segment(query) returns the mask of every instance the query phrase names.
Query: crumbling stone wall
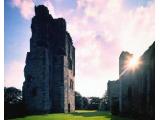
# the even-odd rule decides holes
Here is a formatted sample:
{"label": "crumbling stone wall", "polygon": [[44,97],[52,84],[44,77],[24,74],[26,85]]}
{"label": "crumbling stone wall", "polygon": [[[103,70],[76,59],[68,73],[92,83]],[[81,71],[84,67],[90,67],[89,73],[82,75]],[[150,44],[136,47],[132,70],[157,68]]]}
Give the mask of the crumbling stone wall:
{"label": "crumbling stone wall", "polygon": [[23,85],[23,96],[27,110],[30,114],[37,113],[60,112],[73,112],[75,109],[74,81],[75,71],[75,49],[73,45],[72,40],[69,34],[66,30],[66,23],[63,18],[53,19],[48,10],[45,6],[41,5],[36,7],[35,8],[35,15],[32,19],[31,29],[32,31],[32,36],[30,40],[30,52],[27,53],[26,61],[26,65],[24,71],[25,77],[25,81]]}
{"label": "crumbling stone wall", "polygon": [[108,107],[108,108],[112,113],[117,114],[119,113],[119,88],[120,90],[119,86],[120,88],[119,84],[119,80],[115,80],[117,81],[108,81],[107,88],[108,88],[107,91],[108,101],[107,99]]}
{"label": "crumbling stone wall", "polygon": [[141,119],[143,118],[144,119],[150,120],[154,119],[155,99],[155,43],[153,43],[149,48],[140,58],[140,59],[142,62],[137,69],[133,71],[129,69],[119,78],[120,84],[120,113],[123,115],[128,115],[138,117]]}
{"label": "crumbling stone wall", "polygon": [[125,65],[127,60],[131,58],[133,55],[127,52],[122,52],[119,59],[119,80],[115,81],[110,85],[111,81],[108,82],[108,103],[111,107],[110,110],[113,109],[111,105],[110,98],[115,94],[111,92],[118,91],[117,90],[117,84],[113,83],[119,81],[119,91],[116,93],[120,94],[116,96],[119,97],[118,103],[119,101],[119,113],[120,115],[136,117],[138,119],[150,120],[154,120],[155,112],[155,43],[153,43],[144,53],[140,58],[141,62],[143,63],[138,66],[138,68],[133,71],[131,69],[127,69]]}

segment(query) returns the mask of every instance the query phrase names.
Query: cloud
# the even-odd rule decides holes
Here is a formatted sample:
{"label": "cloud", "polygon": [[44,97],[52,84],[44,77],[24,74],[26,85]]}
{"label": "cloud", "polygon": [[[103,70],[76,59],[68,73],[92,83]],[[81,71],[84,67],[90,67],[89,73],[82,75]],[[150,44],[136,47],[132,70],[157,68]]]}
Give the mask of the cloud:
{"label": "cloud", "polygon": [[[17,7],[20,11],[21,14],[24,19],[29,20],[34,16],[34,8],[35,4],[36,4],[38,3],[34,3],[33,0],[12,0],[12,3],[13,7]],[[42,4],[48,7],[50,14],[55,15],[54,8],[54,7],[51,1],[49,0],[44,0],[40,3],[38,4]]]}
{"label": "cloud", "polygon": [[23,71],[25,63],[21,61],[12,61],[12,62],[6,65],[5,66],[5,73],[4,77],[5,81],[4,83],[6,87],[11,87],[13,86],[19,89],[22,89],[23,82],[24,80],[24,76]]}
{"label": "cloud", "polygon": [[[119,65],[118,62],[120,53],[124,50],[128,51],[136,55],[141,55],[152,43],[155,40],[154,35],[154,2],[150,2],[147,6],[140,5],[133,9],[125,6],[124,0],[77,0],[77,9],[64,13],[60,14],[67,19],[67,23],[68,29],[73,39],[74,44],[76,47],[76,79],[77,83],[76,87],[79,92],[80,90],[82,94],[87,96],[92,95],[102,95],[106,88],[106,84],[108,80],[114,80],[118,79],[118,69]],[[85,84],[90,82],[94,86],[100,83],[101,88],[92,87],[88,88],[92,91],[92,94],[88,94],[84,88]]]}
{"label": "cloud", "polygon": [[[124,1],[122,0],[100,0],[102,1],[94,0],[95,1],[87,0],[78,0],[78,9],[76,10],[80,10],[83,11],[83,15],[84,17],[81,16],[74,18],[74,16],[71,17],[69,16],[73,23],[70,23],[71,28],[71,32],[75,33],[76,30],[81,31],[81,35],[85,35],[87,33],[92,32],[94,35],[101,34],[102,37],[104,41],[118,41],[116,42],[121,44],[120,45],[121,49],[130,50],[136,54],[140,54],[140,52],[138,51],[144,52],[145,48],[151,44],[154,39],[154,4],[153,2],[149,4],[147,5],[149,6],[139,6],[135,9],[126,9],[124,5]],[[136,51],[137,47],[144,50],[140,50]]]}
{"label": "cloud", "polygon": [[[63,7],[63,3],[61,6],[54,6],[50,0],[42,2],[47,5],[52,15],[58,17],[64,17],[67,22],[67,28],[73,39],[74,46],[76,47],[76,90],[80,91],[83,95],[88,96],[101,96],[106,89],[107,81],[110,80],[114,80],[118,79],[118,62],[120,53],[125,50],[137,55],[141,55],[152,43],[155,40],[154,35],[154,1],[150,2],[144,6],[139,4],[133,8],[129,8],[125,3],[126,0],[77,0],[77,7],[72,9],[66,9],[66,11],[54,11],[54,7]],[[31,8],[32,2],[29,0],[30,5],[27,5],[28,7],[24,9],[21,4],[27,0],[12,0],[16,2],[13,4],[22,10],[27,12],[25,16],[29,16],[33,15],[33,10],[27,8]],[[91,90],[87,93],[85,87]],[[24,14],[25,14],[24,12],[20,12]]]}
{"label": "cloud", "polygon": [[55,16],[55,10],[53,5],[51,1],[50,0],[46,0],[46,2],[45,0],[43,4],[48,7],[48,9],[51,15],[54,16]]}
{"label": "cloud", "polygon": [[34,15],[34,4],[32,0],[12,0],[12,2],[13,6],[19,8],[21,14],[24,18],[28,20],[32,18]]}

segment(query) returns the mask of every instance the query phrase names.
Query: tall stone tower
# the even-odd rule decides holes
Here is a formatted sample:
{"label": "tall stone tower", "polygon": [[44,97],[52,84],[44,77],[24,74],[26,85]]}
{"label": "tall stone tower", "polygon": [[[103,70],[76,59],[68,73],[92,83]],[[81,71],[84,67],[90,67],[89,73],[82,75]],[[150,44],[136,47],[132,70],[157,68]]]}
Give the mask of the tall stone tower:
{"label": "tall stone tower", "polygon": [[133,54],[128,53],[130,52],[124,51],[120,54],[119,59],[119,74],[120,78],[123,74],[123,73],[127,71],[127,67],[129,66],[125,66],[129,63],[127,63],[133,56]]}
{"label": "tall stone tower", "polygon": [[66,30],[66,23],[63,18],[53,19],[48,10],[46,6],[40,5],[35,8],[35,15],[32,19],[31,29],[32,31],[32,36],[30,40],[30,52],[27,53],[26,61],[26,65],[24,69],[25,80],[23,86],[23,96],[26,107],[29,113],[34,114],[38,113],[61,112],[73,112],[75,109],[75,98],[74,87],[75,65],[75,49],[73,45],[71,37]]}

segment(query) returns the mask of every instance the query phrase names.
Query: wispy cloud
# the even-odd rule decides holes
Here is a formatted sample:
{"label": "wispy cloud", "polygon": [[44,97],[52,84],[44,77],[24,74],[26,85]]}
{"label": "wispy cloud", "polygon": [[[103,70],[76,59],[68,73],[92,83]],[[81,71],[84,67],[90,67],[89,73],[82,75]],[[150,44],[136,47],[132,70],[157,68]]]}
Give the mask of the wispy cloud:
{"label": "wispy cloud", "polygon": [[[76,89],[86,96],[92,95],[95,96],[101,96],[106,88],[107,80],[116,79],[118,78],[118,59],[120,54],[122,50],[126,50],[134,54],[141,55],[148,47],[154,40],[154,1],[149,1],[145,6],[139,5],[133,9],[126,7],[125,0],[77,0],[76,8],[72,9],[66,9],[66,11],[57,11],[55,12],[53,2],[50,0],[44,0],[43,4],[47,5],[52,15],[58,17],[64,17],[67,21],[67,28],[71,35],[73,39],[74,44],[76,48]],[[24,18],[31,18],[34,12],[33,8],[34,4],[31,0],[12,0],[15,6],[19,8]],[[87,89],[89,85],[86,83],[91,83],[93,87],[90,87],[90,92],[86,92],[85,85]],[[63,3],[61,6],[55,6],[58,7],[63,7]],[[29,2],[29,5],[25,4]],[[102,87],[96,88],[96,87],[100,86]]]}
{"label": "wispy cloud", "polygon": [[12,62],[6,65],[5,70],[5,77],[4,75],[5,82],[5,86],[8,87],[14,86],[15,87],[19,89],[23,88],[22,87],[23,82],[24,80],[24,76],[23,71],[25,63],[22,61],[12,61]]}
{"label": "wispy cloud", "polygon": [[70,14],[66,13],[61,14],[68,20],[68,28],[73,38],[74,43],[76,47],[76,71],[77,75],[76,80],[78,84],[77,87],[80,92],[81,90],[83,95],[89,95],[83,87],[79,87],[79,83],[82,83],[84,87],[86,83],[85,81],[89,81],[94,84],[101,84],[101,90],[96,92],[94,87],[89,88],[93,91],[93,95],[102,95],[106,87],[107,80],[114,79],[112,80],[118,79],[118,61],[121,51],[125,50],[137,55],[141,55],[152,43],[154,40],[154,2],[150,3],[146,6],[141,5],[136,8],[132,9],[128,9],[125,5],[123,0],[78,0],[77,5],[77,9],[70,12]]}
{"label": "wispy cloud", "polygon": [[[33,2],[35,1],[33,0],[12,0],[12,3],[13,7],[17,7],[19,9],[22,16],[23,17],[25,18],[23,19],[30,20],[34,15],[34,8],[35,4],[38,4]],[[51,1],[52,0],[44,0],[39,4],[43,4],[48,7],[50,14],[55,15],[54,12],[55,14],[54,10],[54,7]]]}
{"label": "wispy cloud", "polygon": [[34,14],[34,4],[32,0],[12,0],[12,2],[13,6],[19,8],[21,14],[24,18],[28,20],[32,18]]}
{"label": "wispy cloud", "polygon": [[53,5],[51,1],[50,0],[46,0],[46,2],[45,0],[43,4],[48,7],[49,13],[53,16],[55,16],[55,10]]}

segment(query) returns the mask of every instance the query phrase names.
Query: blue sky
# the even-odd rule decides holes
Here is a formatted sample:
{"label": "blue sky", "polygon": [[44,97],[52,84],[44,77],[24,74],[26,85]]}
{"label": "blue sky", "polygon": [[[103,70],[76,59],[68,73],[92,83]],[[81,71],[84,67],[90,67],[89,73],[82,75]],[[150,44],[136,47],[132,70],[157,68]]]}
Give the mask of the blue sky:
{"label": "blue sky", "polygon": [[[24,20],[22,16],[20,14],[18,9],[12,7],[10,1],[5,1],[5,17],[4,15],[5,23],[4,29],[5,43],[5,64],[6,64],[13,60],[22,59],[22,57],[25,57],[18,51],[22,51],[21,45],[22,45],[24,40],[25,44],[27,39],[30,35],[30,23],[32,22]],[[30,48],[29,47],[29,44],[26,44],[26,49]],[[24,47],[23,49],[25,49]]]}
{"label": "blue sky", "polygon": [[[74,45],[76,48],[76,90],[81,93],[85,96],[102,96],[106,89],[108,79],[109,80],[114,80],[118,79],[118,58],[120,54],[124,49],[136,55],[140,55],[151,45],[154,40],[154,0],[100,0],[102,1],[96,0],[93,1],[89,0],[42,0],[38,1],[34,0],[33,4],[32,0],[5,0],[4,4],[5,8],[4,24],[5,28],[4,32],[5,42],[5,86],[14,86],[21,89],[24,79],[23,70],[25,63],[26,54],[29,50],[29,42],[31,35],[30,25],[31,23],[31,19],[34,15],[34,4],[45,4],[49,8],[50,12],[54,18],[60,17],[64,17],[67,22],[67,29],[70,33],[72,37]],[[86,87],[90,85],[90,88]]]}

